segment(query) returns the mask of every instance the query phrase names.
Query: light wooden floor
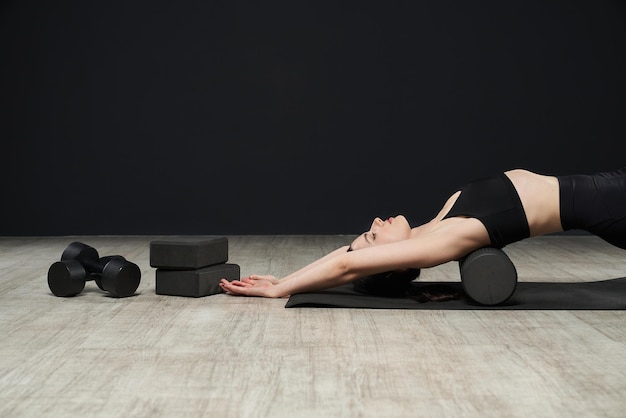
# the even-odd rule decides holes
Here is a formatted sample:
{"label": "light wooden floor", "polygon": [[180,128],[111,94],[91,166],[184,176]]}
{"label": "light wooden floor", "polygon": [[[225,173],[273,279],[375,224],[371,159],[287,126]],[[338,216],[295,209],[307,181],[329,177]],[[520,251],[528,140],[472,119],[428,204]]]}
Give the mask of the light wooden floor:
{"label": "light wooden floor", "polygon": [[[219,295],[197,299],[155,295],[154,270],[149,267],[149,241],[160,237],[79,237],[105,254],[121,254],[140,265],[143,275],[138,297],[110,299],[91,282],[80,296],[68,299],[51,296],[46,283],[47,268],[74,238],[0,238],[0,416],[136,417],[362,417],[626,417],[626,311],[415,311],[327,309],[284,309],[285,300],[251,299]],[[542,237],[506,247],[523,281],[595,281],[626,276],[626,253],[591,236]],[[243,275],[254,272],[282,275],[349,241],[347,236],[278,237],[230,237],[230,262],[240,264]],[[459,280],[455,262],[423,272],[422,280]]]}

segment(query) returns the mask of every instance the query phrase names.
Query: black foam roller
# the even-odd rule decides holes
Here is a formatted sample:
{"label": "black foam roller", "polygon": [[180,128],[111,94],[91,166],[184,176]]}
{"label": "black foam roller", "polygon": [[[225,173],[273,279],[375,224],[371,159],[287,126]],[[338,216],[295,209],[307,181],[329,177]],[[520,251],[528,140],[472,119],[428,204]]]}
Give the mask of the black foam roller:
{"label": "black foam roller", "polygon": [[228,261],[228,241],[226,237],[221,237],[205,240],[152,241],[150,244],[150,263],[151,267],[163,269],[182,270],[192,270],[214,265],[225,263]]}
{"label": "black foam roller", "polygon": [[486,247],[474,251],[460,261],[459,265],[463,289],[466,295],[478,303],[484,305],[497,305],[503,303],[511,297],[515,291],[517,286],[517,272],[514,265],[506,254],[502,250],[490,247]]}
{"label": "black foam roller", "polygon": [[221,264],[194,270],[178,270],[157,269],[156,274],[156,293],[160,295],[164,295],[194,297],[201,297],[224,292],[219,285],[222,278],[232,281],[240,279],[240,266],[235,264]]}

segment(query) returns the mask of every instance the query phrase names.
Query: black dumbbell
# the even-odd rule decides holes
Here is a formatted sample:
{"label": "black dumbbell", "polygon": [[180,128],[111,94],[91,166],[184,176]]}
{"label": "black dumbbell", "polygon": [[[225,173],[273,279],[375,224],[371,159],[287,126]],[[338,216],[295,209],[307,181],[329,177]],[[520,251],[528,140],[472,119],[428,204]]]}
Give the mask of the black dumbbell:
{"label": "black dumbbell", "polygon": [[141,277],[141,271],[137,265],[128,261],[121,256],[110,256],[99,258],[98,252],[94,248],[79,242],[72,242],[64,251],[61,257],[61,261],[53,263],[50,267],[48,273],[48,285],[54,295],[62,297],[74,296],[83,291],[86,281],[95,280],[99,288],[108,292],[115,297],[128,297],[134,294],[139,285]]}
{"label": "black dumbbell", "polygon": [[506,254],[502,250],[491,247],[486,247],[474,251],[459,261],[460,273],[464,292],[468,297],[482,305],[498,305],[503,303],[513,295],[517,286],[517,272],[514,265]]}

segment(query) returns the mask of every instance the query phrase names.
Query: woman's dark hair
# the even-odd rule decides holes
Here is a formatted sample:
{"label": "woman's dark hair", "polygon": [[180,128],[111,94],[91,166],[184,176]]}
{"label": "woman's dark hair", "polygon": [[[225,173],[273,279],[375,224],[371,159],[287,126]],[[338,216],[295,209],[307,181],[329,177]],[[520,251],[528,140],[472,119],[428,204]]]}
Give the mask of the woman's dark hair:
{"label": "woman's dark hair", "polygon": [[421,283],[414,285],[412,283],[420,274],[420,269],[409,269],[407,270],[387,272],[361,278],[354,281],[354,290],[360,293],[383,297],[391,297],[393,298],[406,297],[413,299],[421,303],[432,301],[439,302],[461,298],[461,292],[450,286],[440,283]]}
{"label": "woman's dark hair", "polygon": [[[405,270],[387,272],[365,277],[358,279],[353,282],[353,287],[355,291],[360,293],[383,297],[408,297],[422,303],[430,301],[441,302],[460,298],[461,293],[451,287],[444,284],[424,284],[420,286],[413,286],[412,282],[420,276],[421,269],[407,269]],[[352,247],[348,246],[347,252],[353,251]]]}
{"label": "woman's dark hair", "polygon": [[386,272],[361,278],[354,281],[354,290],[361,293],[385,297],[402,297],[407,296],[412,281],[419,277],[421,269],[406,269],[408,270]]}
{"label": "woman's dark hair", "polygon": [[444,301],[460,299],[462,295],[462,292],[452,286],[442,283],[418,283],[420,284],[410,287],[410,288],[406,296],[419,302],[423,303],[431,301],[436,302],[444,302]]}

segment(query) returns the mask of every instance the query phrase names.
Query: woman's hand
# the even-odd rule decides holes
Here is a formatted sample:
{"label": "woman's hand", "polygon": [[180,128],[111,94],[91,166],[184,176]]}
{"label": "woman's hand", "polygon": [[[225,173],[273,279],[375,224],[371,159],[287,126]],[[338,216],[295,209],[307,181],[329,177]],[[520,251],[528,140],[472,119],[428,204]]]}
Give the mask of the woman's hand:
{"label": "woman's hand", "polygon": [[251,296],[268,297],[272,298],[277,297],[275,286],[280,282],[276,277],[269,275],[264,276],[252,275],[251,276],[230,282],[224,279],[221,280],[220,285],[225,292],[232,295]]}

